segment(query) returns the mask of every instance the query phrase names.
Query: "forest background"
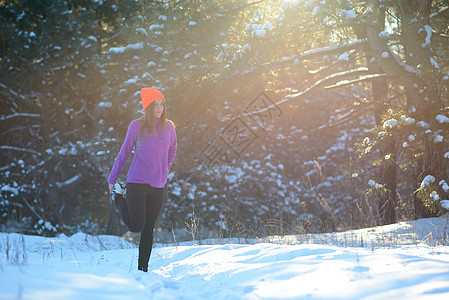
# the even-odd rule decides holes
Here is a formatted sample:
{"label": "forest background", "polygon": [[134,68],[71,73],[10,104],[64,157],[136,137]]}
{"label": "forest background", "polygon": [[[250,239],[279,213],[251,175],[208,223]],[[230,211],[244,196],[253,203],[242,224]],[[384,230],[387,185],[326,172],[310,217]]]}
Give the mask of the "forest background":
{"label": "forest background", "polygon": [[[168,117],[177,125],[178,153],[167,183],[168,191],[158,230],[187,232],[195,238],[218,237],[247,237],[347,230],[445,214],[449,209],[449,0],[346,1],[249,1],[45,0],[0,0],[0,79],[1,123],[0,168],[1,195],[0,200],[1,230],[47,235],[76,232],[122,234],[126,231],[109,199],[106,181],[130,122],[141,116],[140,88],[150,86],[161,89],[167,100]],[[126,166],[120,179],[126,181]]]}

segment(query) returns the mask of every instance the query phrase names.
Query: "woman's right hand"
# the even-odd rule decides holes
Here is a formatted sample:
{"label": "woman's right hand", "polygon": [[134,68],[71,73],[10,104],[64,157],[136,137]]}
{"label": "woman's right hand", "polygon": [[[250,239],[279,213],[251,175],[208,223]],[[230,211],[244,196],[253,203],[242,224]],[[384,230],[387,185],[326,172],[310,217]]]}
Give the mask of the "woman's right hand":
{"label": "woman's right hand", "polygon": [[109,184],[109,191],[111,195],[112,193],[112,192],[114,185],[110,183]]}

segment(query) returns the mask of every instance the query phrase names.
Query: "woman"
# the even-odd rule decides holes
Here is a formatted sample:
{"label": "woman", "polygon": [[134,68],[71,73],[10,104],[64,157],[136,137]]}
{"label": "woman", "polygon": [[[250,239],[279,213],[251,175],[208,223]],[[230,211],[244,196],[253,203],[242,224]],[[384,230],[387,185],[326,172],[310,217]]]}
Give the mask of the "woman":
{"label": "woman", "polygon": [[[139,247],[138,269],[147,273],[153,240],[153,230],[162,207],[168,172],[175,159],[177,147],[177,140],[174,123],[166,119],[165,98],[161,92],[154,88],[142,88],[141,92],[142,104],[145,113],[143,117],[132,122],[129,127],[123,144],[118,154],[108,179],[110,193],[117,206],[124,223],[133,232],[141,232]],[[135,152],[127,176],[126,200],[114,186],[134,147]]]}

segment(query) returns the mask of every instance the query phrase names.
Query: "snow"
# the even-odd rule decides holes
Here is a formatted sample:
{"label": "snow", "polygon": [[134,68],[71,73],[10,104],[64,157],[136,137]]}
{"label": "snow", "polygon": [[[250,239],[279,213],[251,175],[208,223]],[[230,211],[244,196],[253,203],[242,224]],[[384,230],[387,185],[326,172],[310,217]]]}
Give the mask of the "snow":
{"label": "snow", "polygon": [[407,117],[405,121],[407,125],[412,125],[416,123],[415,119],[410,117]]}
{"label": "snow", "polygon": [[260,29],[256,29],[252,31],[252,36],[255,36],[259,38],[262,38],[266,36],[266,30]]}
{"label": "snow", "polygon": [[[16,196],[19,194],[20,188],[12,187],[6,184],[4,185],[2,185],[0,191],[3,192],[8,192]],[[14,182],[14,186],[17,186],[17,184],[18,183]]]}
{"label": "snow", "polygon": [[124,82],[124,85],[135,84],[139,81],[139,79],[136,75],[136,77],[128,79],[128,80]]}
{"label": "snow", "polygon": [[342,10],[341,12],[341,16],[346,20],[348,21],[353,20],[356,18],[356,13],[352,10]]}
{"label": "snow", "polygon": [[448,192],[449,190],[449,185],[444,181],[446,180],[441,180],[439,183],[440,187],[441,186],[444,191],[444,192]]}
{"label": "snow", "polygon": [[434,139],[434,143],[439,143],[443,142],[443,136],[439,135],[435,135]]}
{"label": "snow", "polygon": [[423,128],[429,128],[430,126],[427,122],[421,121],[420,121],[416,123],[417,125]]}
{"label": "snow", "polygon": [[63,182],[57,182],[55,183],[57,187],[62,188],[62,187],[70,185],[75,182],[80,178],[81,178],[81,174],[78,174],[70,178]]}
{"label": "snow", "polygon": [[379,37],[386,39],[389,39],[390,38],[390,34],[389,33],[385,31],[381,31],[379,34]]}
{"label": "snow", "polygon": [[434,191],[430,193],[430,197],[434,200],[432,201],[439,201],[440,199],[440,198],[437,192],[435,191]]}
{"label": "snow", "polygon": [[346,53],[342,53],[337,59],[337,61],[349,61],[349,54],[345,52]]}
{"label": "snow", "polygon": [[422,32],[424,30],[426,32],[426,36],[425,41],[421,46],[421,47],[426,48],[431,46],[431,44],[432,28],[428,25],[424,25],[422,29],[421,27],[418,31],[418,33]]}
{"label": "snow", "polygon": [[124,47],[111,47],[109,50],[110,53],[123,53],[131,49],[133,50],[142,49],[144,48],[144,44],[143,42],[139,42],[141,43],[130,44]]}
{"label": "snow", "polygon": [[438,115],[437,114],[436,119],[438,122],[438,123],[442,124],[443,123],[449,123],[449,118],[443,115]]}
{"label": "snow", "polygon": [[263,25],[263,29],[268,30],[266,31],[271,31],[273,29],[273,25],[269,22],[267,22]]}
{"label": "snow", "polygon": [[383,127],[384,129],[391,128],[392,128],[398,125],[398,121],[395,119],[390,119],[388,120],[383,123]]}
{"label": "snow", "polygon": [[155,31],[162,30],[164,27],[163,23],[162,25],[158,24],[151,24],[149,27],[149,31]]}
{"label": "snow", "polygon": [[373,180],[369,180],[368,185],[369,185],[374,188],[382,188],[382,185],[377,183]]}
{"label": "snow", "polygon": [[147,36],[147,33],[145,29],[143,28],[136,28],[136,32],[143,34]]}
{"label": "snow", "polygon": [[430,185],[430,184],[435,182],[435,177],[434,177],[431,175],[427,175],[422,182],[420,186],[422,187],[420,188],[423,188]]}
{"label": "snow", "polygon": [[112,103],[110,102],[101,102],[97,105],[100,107],[104,108],[108,108],[112,107]]}
{"label": "snow", "polygon": [[430,57],[430,62],[431,64],[434,68],[439,69],[439,65],[438,64],[433,57]]}
{"label": "snow", "polygon": [[239,245],[236,240],[213,240],[203,241],[203,245],[195,245],[191,242],[174,245],[156,244],[153,250],[148,274],[137,270],[138,247],[120,238],[113,236],[93,236],[79,233],[69,237],[62,235],[52,238],[22,235],[14,233],[0,233],[0,267],[0,299],[139,299],[210,299],[212,294],[215,299],[423,299],[446,299],[449,295],[449,246],[440,243],[447,240],[449,215],[438,218],[425,219],[360,230],[337,233],[296,236],[272,237]]}

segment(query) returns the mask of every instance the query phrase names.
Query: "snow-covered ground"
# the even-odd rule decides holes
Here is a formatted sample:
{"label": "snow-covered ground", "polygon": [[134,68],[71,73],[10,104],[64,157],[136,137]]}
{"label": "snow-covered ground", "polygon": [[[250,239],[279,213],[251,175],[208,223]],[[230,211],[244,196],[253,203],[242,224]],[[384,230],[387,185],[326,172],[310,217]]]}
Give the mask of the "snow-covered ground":
{"label": "snow-covered ground", "polygon": [[55,238],[48,238],[7,233],[0,233],[0,299],[239,299],[449,299],[449,248],[447,239],[449,231],[449,215],[441,217],[335,234],[280,237],[273,237],[268,240],[277,242],[257,241],[247,244],[237,244],[232,241],[206,241],[207,245],[194,245],[190,243],[174,245],[156,245],[150,263],[150,270],[147,274],[136,270],[137,250],[134,245],[118,237],[110,236],[92,236],[81,233],[68,237],[61,235]]}

